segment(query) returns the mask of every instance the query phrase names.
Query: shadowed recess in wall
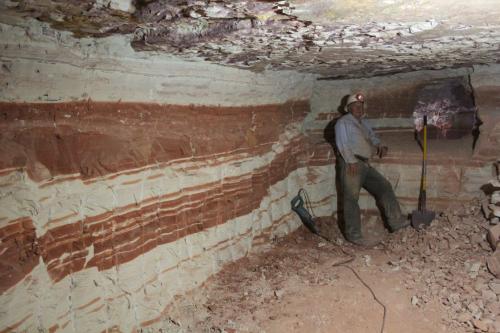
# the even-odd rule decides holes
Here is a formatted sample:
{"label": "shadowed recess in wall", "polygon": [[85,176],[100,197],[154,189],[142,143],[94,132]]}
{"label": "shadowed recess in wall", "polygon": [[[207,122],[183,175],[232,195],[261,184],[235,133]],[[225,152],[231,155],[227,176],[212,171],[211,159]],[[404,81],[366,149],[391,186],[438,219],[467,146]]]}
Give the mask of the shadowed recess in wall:
{"label": "shadowed recess in wall", "polygon": [[423,127],[423,116],[427,114],[428,120],[428,135],[429,139],[458,139],[471,134],[476,124],[476,110],[472,90],[465,77],[461,77],[444,80],[435,81],[421,88],[417,95],[417,102],[413,114],[416,130],[421,131]]}

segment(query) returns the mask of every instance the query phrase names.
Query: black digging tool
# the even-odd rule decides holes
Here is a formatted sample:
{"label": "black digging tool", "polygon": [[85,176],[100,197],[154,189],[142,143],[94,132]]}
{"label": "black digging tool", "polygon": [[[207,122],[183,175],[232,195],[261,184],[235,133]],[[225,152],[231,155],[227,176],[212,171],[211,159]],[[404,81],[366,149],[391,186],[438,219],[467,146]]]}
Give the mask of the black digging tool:
{"label": "black digging tool", "polygon": [[[310,231],[315,234],[319,234],[319,231],[315,223],[312,215],[310,215],[315,213],[313,213],[311,204],[307,193],[304,189],[300,189],[297,195],[292,199],[291,204],[292,210],[298,214],[302,222],[306,227]],[[310,214],[304,205],[304,199],[302,198],[302,194],[304,195],[308,207],[311,211]]]}
{"label": "black digging tool", "polygon": [[421,185],[420,190],[418,206],[418,210],[414,210],[412,213],[411,222],[412,226],[417,229],[419,228],[426,227],[432,222],[435,217],[435,212],[426,210],[426,182],[427,154],[427,117],[425,114],[423,118],[424,123],[423,132],[423,151],[422,174]]}

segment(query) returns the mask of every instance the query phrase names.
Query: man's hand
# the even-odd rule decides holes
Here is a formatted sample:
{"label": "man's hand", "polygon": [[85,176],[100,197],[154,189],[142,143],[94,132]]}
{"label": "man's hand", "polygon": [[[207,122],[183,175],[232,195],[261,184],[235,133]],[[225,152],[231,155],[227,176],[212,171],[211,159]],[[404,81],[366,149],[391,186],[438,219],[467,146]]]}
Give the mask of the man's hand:
{"label": "man's hand", "polygon": [[386,146],[379,146],[377,149],[377,154],[379,158],[382,158],[387,155],[388,151],[388,147]]}
{"label": "man's hand", "polygon": [[356,176],[358,173],[358,163],[349,163],[347,167],[347,174],[350,176]]}

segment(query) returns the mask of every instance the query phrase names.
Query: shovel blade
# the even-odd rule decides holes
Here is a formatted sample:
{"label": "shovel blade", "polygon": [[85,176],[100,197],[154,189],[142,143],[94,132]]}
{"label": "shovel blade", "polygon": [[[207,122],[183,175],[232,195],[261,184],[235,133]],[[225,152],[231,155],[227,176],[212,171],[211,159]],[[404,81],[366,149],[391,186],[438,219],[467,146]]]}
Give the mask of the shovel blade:
{"label": "shovel blade", "polygon": [[435,216],[435,212],[426,210],[414,210],[412,213],[411,220],[411,224],[415,229],[424,228],[430,225],[433,220],[434,220]]}

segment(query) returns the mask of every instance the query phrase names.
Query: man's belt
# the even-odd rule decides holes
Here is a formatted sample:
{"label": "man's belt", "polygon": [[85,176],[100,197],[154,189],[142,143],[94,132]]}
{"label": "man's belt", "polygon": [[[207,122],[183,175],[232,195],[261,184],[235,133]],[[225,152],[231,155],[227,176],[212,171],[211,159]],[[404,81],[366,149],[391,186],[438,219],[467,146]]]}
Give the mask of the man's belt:
{"label": "man's belt", "polygon": [[354,156],[359,160],[363,162],[367,163],[369,162],[369,158],[368,158],[358,155],[355,154]]}

